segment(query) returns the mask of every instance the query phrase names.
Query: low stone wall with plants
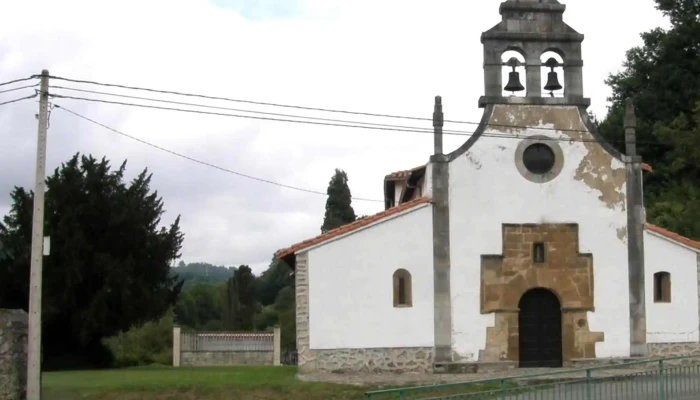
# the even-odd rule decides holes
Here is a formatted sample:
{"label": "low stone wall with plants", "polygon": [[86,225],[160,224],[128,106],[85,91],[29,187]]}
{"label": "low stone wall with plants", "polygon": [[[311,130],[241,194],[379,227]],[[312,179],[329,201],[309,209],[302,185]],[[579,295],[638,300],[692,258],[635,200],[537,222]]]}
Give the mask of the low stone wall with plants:
{"label": "low stone wall with plants", "polygon": [[24,400],[26,391],[27,350],[28,330],[28,314],[22,310],[14,310],[0,309],[0,400]]}

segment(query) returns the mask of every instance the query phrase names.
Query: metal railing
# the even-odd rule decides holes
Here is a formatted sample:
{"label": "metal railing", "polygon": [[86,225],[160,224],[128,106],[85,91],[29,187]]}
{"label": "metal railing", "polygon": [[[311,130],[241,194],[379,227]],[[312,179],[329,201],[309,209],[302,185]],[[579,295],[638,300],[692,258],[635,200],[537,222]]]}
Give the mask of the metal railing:
{"label": "metal railing", "polygon": [[400,388],[366,392],[365,397],[369,400],[391,399],[410,400],[466,400],[485,399],[518,400],[679,400],[700,399],[700,356],[689,356],[641,361],[579,369],[572,369],[543,374],[525,375],[458,383],[454,383]]}
{"label": "metal railing", "polygon": [[254,352],[260,351],[269,352],[274,351],[274,333],[232,333],[210,332],[181,332],[181,351],[186,352]]}

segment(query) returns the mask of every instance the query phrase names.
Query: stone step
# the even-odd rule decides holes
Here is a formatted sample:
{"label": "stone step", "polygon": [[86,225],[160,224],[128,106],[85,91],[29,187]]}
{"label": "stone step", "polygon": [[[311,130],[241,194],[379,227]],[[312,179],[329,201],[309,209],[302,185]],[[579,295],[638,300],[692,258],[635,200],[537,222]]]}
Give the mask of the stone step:
{"label": "stone step", "polygon": [[443,362],[434,364],[434,373],[439,374],[469,374],[484,373],[501,372],[516,369],[517,367],[517,362],[507,361],[499,361],[495,362]]}

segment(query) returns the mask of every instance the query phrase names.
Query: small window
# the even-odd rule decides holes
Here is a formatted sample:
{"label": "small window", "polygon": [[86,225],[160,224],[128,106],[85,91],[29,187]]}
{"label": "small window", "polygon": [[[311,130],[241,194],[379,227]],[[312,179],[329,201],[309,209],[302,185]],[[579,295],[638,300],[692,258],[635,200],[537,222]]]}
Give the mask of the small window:
{"label": "small window", "polygon": [[533,246],[533,261],[536,263],[544,263],[545,261],[545,244],[543,243],[534,243]]}
{"label": "small window", "polygon": [[671,303],[671,277],[670,273],[666,272],[658,272],[654,274],[654,302],[659,303]]}
{"label": "small window", "polygon": [[411,275],[406,269],[398,269],[393,276],[393,303],[394,307],[411,307],[412,305]]}

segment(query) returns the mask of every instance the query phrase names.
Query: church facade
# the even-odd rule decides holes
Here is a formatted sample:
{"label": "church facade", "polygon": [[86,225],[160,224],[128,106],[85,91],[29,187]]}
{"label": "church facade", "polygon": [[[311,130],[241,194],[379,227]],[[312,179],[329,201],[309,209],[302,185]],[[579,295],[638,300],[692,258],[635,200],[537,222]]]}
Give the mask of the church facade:
{"label": "church facade", "polygon": [[587,117],[590,100],[583,96],[581,45],[584,37],[563,22],[565,6],[554,0],[508,0],[500,5],[501,23],[481,35],[484,48],[485,95],[478,100],[484,114],[477,130],[461,147],[446,155],[442,148],[442,100],[436,97],[434,119],[435,147],[426,165],[387,175],[384,180],[385,211],[278,251],[276,257],[286,261],[295,271],[299,373],[326,372],[435,372],[453,365],[504,367],[558,367],[604,359],[686,354],[700,351],[700,243],[646,223],[643,199],[643,174],[654,172],[636,155],[634,106],[629,102],[625,119],[626,147],[624,155],[604,140]]}

